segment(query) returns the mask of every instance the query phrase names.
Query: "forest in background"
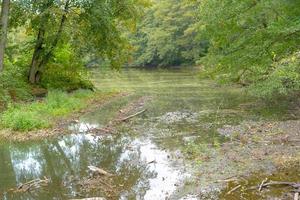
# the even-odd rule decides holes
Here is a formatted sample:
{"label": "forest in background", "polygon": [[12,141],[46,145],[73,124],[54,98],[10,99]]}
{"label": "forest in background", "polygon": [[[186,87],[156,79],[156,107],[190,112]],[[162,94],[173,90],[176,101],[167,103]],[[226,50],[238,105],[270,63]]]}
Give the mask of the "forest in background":
{"label": "forest in background", "polygon": [[264,98],[272,98],[276,96],[292,96],[299,93],[300,85],[300,8],[300,2],[296,0],[253,0],[239,1],[195,0],[191,1],[171,0],[160,1],[136,0],[111,0],[107,1],[87,0],[82,1],[72,0],[43,0],[39,1],[27,0],[2,0],[1,22],[2,26],[0,49],[0,64],[4,63],[0,68],[0,101],[2,106],[6,106],[12,101],[28,100],[41,91],[51,89],[70,91],[81,88],[94,89],[89,79],[88,66],[95,65],[99,67],[107,66],[118,68],[125,65],[133,67],[164,67],[196,65],[201,67],[201,76],[218,80],[224,83],[237,83],[247,87],[252,94]]}

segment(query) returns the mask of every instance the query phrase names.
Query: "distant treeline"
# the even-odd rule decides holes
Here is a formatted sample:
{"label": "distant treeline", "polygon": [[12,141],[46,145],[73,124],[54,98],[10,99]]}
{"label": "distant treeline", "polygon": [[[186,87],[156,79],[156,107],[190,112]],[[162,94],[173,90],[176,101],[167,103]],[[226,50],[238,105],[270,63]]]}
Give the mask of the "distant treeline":
{"label": "distant treeline", "polygon": [[298,94],[300,90],[300,0],[246,0],[242,1],[222,0],[195,0],[191,1],[173,0],[166,0],[162,1],[154,0],[137,28],[137,32],[129,37],[133,47],[134,53],[129,65],[142,67],[153,66],[161,67],[183,65],[200,65],[204,68],[202,74],[226,83],[238,83],[249,88],[250,92],[257,96],[269,98],[276,96],[288,96]]}

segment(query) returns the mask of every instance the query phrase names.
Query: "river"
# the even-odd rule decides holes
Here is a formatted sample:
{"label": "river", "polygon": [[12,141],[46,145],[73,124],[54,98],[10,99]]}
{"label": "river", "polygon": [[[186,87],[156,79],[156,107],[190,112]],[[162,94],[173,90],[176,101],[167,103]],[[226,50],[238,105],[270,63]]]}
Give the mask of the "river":
{"label": "river", "polygon": [[[211,155],[211,149],[217,149],[230,139],[219,133],[218,128],[227,125],[237,125],[244,121],[257,121],[262,119],[275,119],[284,117],[284,107],[272,106],[251,106],[255,99],[246,95],[241,87],[221,86],[211,81],[201,80],[196,69],[191,68],[184,70],[138,70],[134,69],[118,72],[107,70],[93,71],[93,80],[99,91],[119,91],[126,94],[115,98],[98,109],[81,116],[80,121],[69,125],[72,134],[62,136],[37,142],[8,143],[2,142],[0,149],[0,198],[7,200],[60,199],[71,199],[87,197],[104,197],[110,199],[143,199],[147,200],[180,199],[198,199],[197,193],[192,188],[199,187],[200,182],[194,181],[195,176],[200,176],[199,170],[206,159],[205,155]],[[118,124],[116,128],[117,133],[111,134],[95,134],[87,133],[89,129],[104,127],[127,106],[131,104],[139,109],[147,109],[145,112],[123,123]],[[91,177],[88,166],[96,166],[114,175],[108,179],[104,179],[115,189],[90,189],[85,182],[80,182]],[[46,177],[51,180],[48,186],[32,192],[15,193],[8,190],[31,180]],[[212,168],[213,165],[204,167],[202,173],[208,168]]]}

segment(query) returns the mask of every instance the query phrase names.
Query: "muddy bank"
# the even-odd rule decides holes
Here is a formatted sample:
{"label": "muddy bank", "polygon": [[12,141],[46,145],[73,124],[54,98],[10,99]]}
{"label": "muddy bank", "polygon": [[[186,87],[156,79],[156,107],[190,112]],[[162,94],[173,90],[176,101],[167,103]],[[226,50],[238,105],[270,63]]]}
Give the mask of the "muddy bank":
{"label": "muddy bank", "polygon": [[[226,125],[218,129],[218,132],[226,137],[228,141],[220,145],[219,147],[207,148],[203,154],[198,155],[199,165],[194,168],[196,176],[193,180],[186,183],[186,191],[193,190],[193,192],[187,192],[187,194],[194,194],[199,199],[253,199],[257,198],[266,199],[274,199],[274,196],[279,199],[286,194],[277,192],[275,196],[270,192],[257,193],[250,190],[245,190],[246,186],[258,184],[266,178],[272,175],[275,181],[300,181],[300,174],[298,169],[300,168],[300,120],[288,120],[290,121],[270,122],[262,122],[246,121],[236,126],[230,125]],[[242,185],[236,191],[229,195],[228,192],[239,185]],[[286,176],[280,176],[278,175],[286,173]],[[196,191],[193,186],[197,187]]]}
{"label": "muddy bank", "polygon": [[4,129],[0,130],[0,136],[1,140],[14,141],[18,142],[25,141],[42,140],[46,138],[49,138],[62,135],[70,134],[72,132],[68,128],[69,125],[73,123],[77,123],[79,118],[83,115],[92,111],[100,108],[114,99],[128,95],[127,93],[111,93],[104,96],[101,96],[101,98],[93,98],[88,102],[88,106],[86,108],[82,109],[78,112],[74,113],[71,113],[68,117],[64,117],[55,119],[51,128],[36,130],[25,132],[16,131],[7,129]]}
{"label": "muddy bank", "polygon": [[[299,175],[300,177],[300,161],[294,160],[294,159],[289,162],[286,162],[284,166],[278,167],[277,166],[276,171],[270,172],[258,172],[254,173],[250,176],[246,177],[233,177],[229,180],[227,185],[220,195],[221,200],[222,199],[234,200],[247,199],[285,200],[295,199],[295,194],[300,191],[288,185],[290,183],[294,183],[299,184],[300,182]],[[263,186],[268,184],[269,182],[270,186]]]}

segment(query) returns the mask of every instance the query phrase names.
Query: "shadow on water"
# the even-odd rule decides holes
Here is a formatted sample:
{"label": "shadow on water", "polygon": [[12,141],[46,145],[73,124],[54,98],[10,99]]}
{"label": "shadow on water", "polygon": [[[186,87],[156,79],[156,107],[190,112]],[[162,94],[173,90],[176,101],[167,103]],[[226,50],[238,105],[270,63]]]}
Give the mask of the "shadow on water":
{"label": "shadow on water", "polygon": [[[117,188],[118,192],[109,198],[116,199],[164,199],[170,197],[184,180],[191,176],[191,168],[184,158],[194,153],[194,146],[202,146],[205,152],[205,146],[217,146],[226,141],[225,137],[218,134],[216,129],[225,124],[237,124],[244,120],[257,120],[262,116],[261,109],[259,114],[248,106],[253,100],[245,95],[240,88],[228,87],[221,87],[209,81],[202,81],[197,78],[197,71],[192,70],[186,71],[146,71],[130,70],[122,73],[107,71],[94,72],[94,81],[99,90],[105,91],[117,90],[131,94],[116,99],[101,108],[82,117],[79,123],[70,125],[73,134],[64,136],[54,139],[46,139],[41,142],[31,142],[4,144],[0,144],[0,196],[4,199],[26,200],[35,199],[70,199],[75,197],[108,196],[101,189],[91,193],[85,193],[76,181],[90,176],[88,169],[90,165],[100,167],[115,175],[113,179],[113,185]],[[144,106],[148,112],[116,127],[119,134],[98,136],[85,133],[88,129],[107,125],[117,114],[120,110],[134,100],[144,96],[152,97]],[[25,193],[13,193],[8,191],[20,184],[44,176],[51,179],[50,185],[35,192]],[[272,113],[272,108],[264,108],[263,113]]]}

